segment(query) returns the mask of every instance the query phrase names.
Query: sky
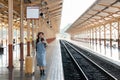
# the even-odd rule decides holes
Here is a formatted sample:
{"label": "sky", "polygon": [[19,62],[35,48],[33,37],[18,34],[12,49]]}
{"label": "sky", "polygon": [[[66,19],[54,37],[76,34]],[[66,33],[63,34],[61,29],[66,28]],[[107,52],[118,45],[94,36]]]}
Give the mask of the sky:
{"label": "sky", "polygon": [[69,24],[75,23],[73,22],[77,19],[90,7],[96,0],[63,0],[63,3],[62,16],[60,28],[62,29],[68,25]]}

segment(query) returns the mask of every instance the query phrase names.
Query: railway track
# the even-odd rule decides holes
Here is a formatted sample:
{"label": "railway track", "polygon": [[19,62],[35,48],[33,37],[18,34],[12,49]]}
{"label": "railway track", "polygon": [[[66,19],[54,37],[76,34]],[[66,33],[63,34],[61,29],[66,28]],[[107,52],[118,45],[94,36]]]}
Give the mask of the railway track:
{"label": "railway track", "polygon": [[[91,59],[93,61],[103,68],[108,72],[118,79],[119,80],[120,80],[120,66],[115,64],[114,63],[102,58],[97,55],[97,53],[95,53],[90,50],[88,50],[83,47],[78,46],[71,43],[67,41],[67,42],[73,46],[81,52],[85,54],[83,55],[85,55]],[[94,53],[94,54],[93,55],[93,53]]]}
{"label": "railway track", "polygon": [[62,42],[61,45],[61,47],[62,59],[64,72],[65,80],[87,80],[87,78],[82,74],[85,74],[81,72],[81,69],[79,69],[78,65],[75,64],[77,63],[73,63],[73,59],[72,61],[70,54],[69,56],[67,49],[66,51],[65,45],[64,47]]}
{"label": "railway track", "polygon": [[[65,41],[62,40],[60,41],[61,45],[61,51],[63,52],[61,52],[63,56],[62,55],[63,61],[63,69],[65,66],[64,72],[65,80],[118,80],[118,79],[113,76],[101,67],[94,62],[81,52],[70,44]],[[68,69],[67,71],[67,67],[70,68],[68,67],[72,67],[72,69]],[[76,76],[77,74],[77,76],[75,79],[72,77]],[[69,63],[66,62],[68,61]],[[70,72],[70,76],[69,74]],[[67,75],[67,79],[66,77]],[[65,64],[66,63],[68,64]],[[66,66],[67,65],[69,66]],[[68,78],[69,76],[69,79]]]}

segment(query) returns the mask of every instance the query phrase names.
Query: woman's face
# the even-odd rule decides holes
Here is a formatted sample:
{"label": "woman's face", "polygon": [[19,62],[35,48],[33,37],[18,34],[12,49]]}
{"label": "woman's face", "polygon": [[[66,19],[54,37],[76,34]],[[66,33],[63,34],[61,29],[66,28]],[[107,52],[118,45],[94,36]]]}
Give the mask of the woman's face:
{"label": "woman's face", "polygon": [[40,34],[39,37],[42,38],[43,38],[43,34]]}

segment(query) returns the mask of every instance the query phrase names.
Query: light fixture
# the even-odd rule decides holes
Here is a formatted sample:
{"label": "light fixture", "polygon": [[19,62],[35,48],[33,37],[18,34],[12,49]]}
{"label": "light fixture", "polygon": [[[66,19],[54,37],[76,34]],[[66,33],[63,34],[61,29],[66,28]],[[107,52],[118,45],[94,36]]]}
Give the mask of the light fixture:
{"label": "light fixture", "polygon": [[49,27],[52,28],[52,26]]}
{"label": "light fixture", "polygon": [[31,3],[31,0],[24,0],[24,3]]}
{"label": "light fixture", "polygon": [[0,8],[3,8],[4,6],[4,4],[2,3],[0,3]]}
{"label": "light fixture", "polygon": [[46,6],[47,4],[47,2],[46,1],[42,1],[41,4],[42,6]]}
{"label": "light fixture", "polygon": [[43,15],[42,11],[40,14],[41,18]]}
{"label": "light fixture", "polygon": [[49,21],[47,21],[47,24],[49,24]]}

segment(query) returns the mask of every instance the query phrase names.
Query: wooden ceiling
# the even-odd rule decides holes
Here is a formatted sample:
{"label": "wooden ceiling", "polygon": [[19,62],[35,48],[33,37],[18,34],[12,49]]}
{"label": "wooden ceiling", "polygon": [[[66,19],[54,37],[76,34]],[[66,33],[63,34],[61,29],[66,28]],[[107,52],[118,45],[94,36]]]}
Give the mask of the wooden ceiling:
{"label": "wooden ceiling", "polygon": [[66,32],[70,33],[70,32],[74,30],[74,31],[79,29],[83,27],[99,24],[103,24],[108,21],[111,20],[118,18],[120,18],[120,0],[96,0],[96,2],[85,12],[84,13],[84,14],[79,17],[70,27],[70,28],[67,29]]}
{"label": "wooden ceiling", "polygon": [[[24,0],[24,7],[29,6],[38,6],[40,8],[40,12],[41,12],[46,16],[45,19],[48,20],[52,20],[50,21],[55,20],[56,20],[60,23],[61,18],[61,14],[63,1],[61,0]],[[8,22],[8,0],[0,0],[0,18],[1,22],[3,22],[7,24]],[[14,15],[13,13],[14,17],[13,15],[14,21],[20,21],[20,9],[21,3],[20,5],[21,1],[20,3],[21,0],[13,0]],[[26,8],[24,8],[23,12],[24,10],[24,18],[26,15]]]}

